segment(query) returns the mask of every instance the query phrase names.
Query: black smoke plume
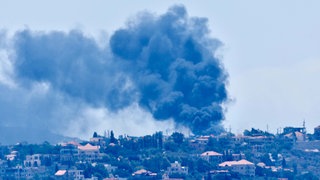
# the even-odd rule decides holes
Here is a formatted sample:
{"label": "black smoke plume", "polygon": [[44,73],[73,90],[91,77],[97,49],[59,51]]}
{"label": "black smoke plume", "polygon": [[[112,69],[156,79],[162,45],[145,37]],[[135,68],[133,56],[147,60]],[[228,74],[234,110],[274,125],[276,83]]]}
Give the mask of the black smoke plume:
{"label": "black smoke plume", "polygon": [[57,31],[46,33],[26,30],[16,33],[15,38],[15,50],[16,54],[14,67],[19,84],[26,87],[35,82],[48,82],[52,88],[74,100],[84,102],[96,107],[105,107],[112,111],[117,111],[137,101],[139,106],[152,113],[155,119],[162,120],[173,119],[177,126],[187,126],[194,134],[207,133],[218,133],[222,131],[221,120],[225,119],[223,105],[228,98],[226,89],[227,75],[221,62],[215,55],[216,50],[222,45],[219,40],[211,38],[207,25],[207,19],[203,18],[189,17],[184,6],[173,6],[164,14],[159,16],[148,13],[140,13],[124,27],[114,32],[110,39],[109,45],[104,48],[99,47],[94,39],[84,36],[82,32],[74,30],[67,33]]}

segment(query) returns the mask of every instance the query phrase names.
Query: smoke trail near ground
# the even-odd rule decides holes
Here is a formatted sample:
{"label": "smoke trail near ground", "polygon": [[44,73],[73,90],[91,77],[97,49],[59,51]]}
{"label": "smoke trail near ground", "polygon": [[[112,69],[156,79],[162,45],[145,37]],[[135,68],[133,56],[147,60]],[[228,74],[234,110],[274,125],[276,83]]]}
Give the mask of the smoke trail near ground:
{"label": "smoke trail near ground", "polygon": [[[26,104],[33,107],[34,113],[19,118],[29,121],[46,121],[44,120],[35,120],[34,114],[39,114],[38,119],[46,118],[54,128],[57,122],[66,124],[76,123],[68,111],[64,110],[59,121],[59,107],[66,109],[71,104],[73,110],[71,114],[76,114],[77,104],[83,104],[94,109],[105,109],[109,112],[118,113],[129,107],[139,107],[145,112],[152,114],[153,119],[164,121],[172,118],[177,126],[188,127],[194,134],[207,133],[218,133],[223,130],[221,122],[224,118],[223,104],[228,100],[226,88],[227,75],[220,60],[215,57],[215,52],[221,45],[220,41],[210,37],[206,18],[189,17],[184,6],[173,6],[164,15],[156,15],[144,12],[139,14],[128,22],[126,26],[114,32],[110,38],[109,45],[103,48],[99,47],[96,41],[92,38],[85,36],[81,31],[73,30],[67,33],[58,31],[44,32],[37,32],[26,29],[16,33],[13,39],[13,49],[14,53],[11,57],[12,73],[11,77],[16,85],[24,90],[14,90],[18,93],[27,94],[38,86],[44,86],[46,96],[40,94],[38,98],[32,95]],[[0,83],[0,88],[8,94],[7,85]],[[1,96],[0,102],[4,102],[6,98]],[[44,116],[43,112],[50,112]],[[23,105],[18,106],[23,109]]]}

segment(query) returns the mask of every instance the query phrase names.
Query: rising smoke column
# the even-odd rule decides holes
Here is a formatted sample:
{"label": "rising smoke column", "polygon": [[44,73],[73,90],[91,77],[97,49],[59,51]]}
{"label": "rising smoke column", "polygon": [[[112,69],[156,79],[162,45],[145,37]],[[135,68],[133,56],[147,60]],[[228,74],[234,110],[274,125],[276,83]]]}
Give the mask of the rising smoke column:
{"label": "rising smoke column", "polygon": [[215,51],[220,47],[221,42],[210,37],[206,18],[189,18],[184,6],[174,6],[166,13],[159,16],[147,13],[140,13],[123,28],[118,30],[111,36],[109,44],[106,48],[100,48],[94,39],[85,36],[80,32],[75,30],[68,33],[58,32],[43,33],[26,30],[16,33],[15,38],[15,46],[16,58],[14,66],[17,78],[20,84],[26,87],[30,86],[36,82],[49,84],[52,89],[68,97],[73,101],[80,101],[89,104],[94,107],[104,107],[111,111],[116,112],[137,102],[140,106],[152,114],[155,119],[160,120],[174,119],[177,126],[187,126],[194,134],[207,133],[218,133],[222,131],[221,122],[224,118],[222,105],[227,99],[226,83],[227,75],[219,59],[214,56]]}
{"label": "rising smoke column", "polygon": [[110,43],[112,51],[115,55],[124,60],[128,61],[129,73],[137,88],[139,93],[139,104],[150,111],[157,120],[164,120],[172,117],[177,124],[183,125],[189,127],[193,133],[199,134],[209,130],[210,132],[217,133],[222,130],[219,122],[224,118],[222,104],[227,100],[226,81],[227,76],[221,63],[214,55],[215,51],[221,45],[220,41],[209,37],[209,31],[207,27],[207,20],[203,18],[189,18],[184,7],[180,6],[176,6],[169,9],[166,14],[159,16],[154,16],[150,14],[143,14],[137,17],[134,21],[130,21],[126,28],[117,30],[111,38]]}

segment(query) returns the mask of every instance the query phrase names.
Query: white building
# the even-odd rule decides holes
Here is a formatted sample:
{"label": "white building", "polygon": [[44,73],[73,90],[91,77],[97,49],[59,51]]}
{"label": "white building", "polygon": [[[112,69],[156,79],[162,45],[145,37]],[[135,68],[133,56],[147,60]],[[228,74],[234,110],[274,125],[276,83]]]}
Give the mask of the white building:
{"label": "white building", "polygon": [[26,155],[26,160],[24,160],[24,166],[27,167],[38,167],[42,165],[41,162],[41,154],[36,154],[32,155]]}
{"label": "white building", "polygon": [[241,174],[239,175],[254,177],[255,175],[255,167],[254,163],[250,162],[246,160],[243,159],[239,161],[226,161],[220,164],[219,163],[219,168],[235,172]]}
{"label": "white building", "polygon": [[110,174],[114,173],[117,169],[117,167],[115,166],[110,165],[112,164],[104,164],[105,169],[107,170],[109,174]]}
{"label": "white building", "polygon": [[18,151],[12,151],[10,154],[5,156],[7,160],[14,161],[12,160],[16,160],[15,159],[18,155],[19,154]]}
{"label": "white building", "polygon": [[175,163],[171,163],[171,166],[167,168],[167,172],[169,175],[176,174],[180,174],[187,175],[188,173],[188,167],[182,166],[181,165],[178,161],[173,162]]}

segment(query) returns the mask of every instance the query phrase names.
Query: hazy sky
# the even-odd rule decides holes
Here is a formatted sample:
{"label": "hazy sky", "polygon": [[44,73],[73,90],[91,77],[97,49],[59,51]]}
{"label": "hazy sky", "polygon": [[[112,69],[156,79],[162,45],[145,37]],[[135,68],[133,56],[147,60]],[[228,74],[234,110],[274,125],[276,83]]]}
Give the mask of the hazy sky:
{"label": "hazy sky", "polygon": [[[189,16],[208,17],[212,37],[218,38],[225,44],[219,55],[223,57],[223,62],[229,74],[229,95],[234,101],[227,105],[228,110],[224,124],[227,129],[230,125],[234,133],[239,133],[248,128],[254,127],[266,130],[268,124],[270,131],[275,132],[277,128],[287,126],[301,126],[304,119],[308,130],[312,134],[314,127],[320,125],[320,86],[318,82],[320,77],[320,1],[315,0],[305,1],[284,0],[260,1],[249,0],[237,1],[218,1],[214,0],[194,1],[177,1],[172,0],[156,1],[141,0],[135,1],[82,1],[74,0],[64,1],[60,0],[52,1],[31,0],[27,1],[7,0],[0,0],[0,28],[12,33],[20,29],[28,28],[32,30],[46,30],[44,31],[79,29],[90,35],[100,39],[105,36],[106,38],[115,30],[125,25],[127,19],[142,11],[147,11],[158,14],[164,13],[171,6],[175,4],[183,4],[187,9]],[[1,76],[6,73],[4,59],[2,54],[0,70],[0,82],[5,83],[5,78]]]}

